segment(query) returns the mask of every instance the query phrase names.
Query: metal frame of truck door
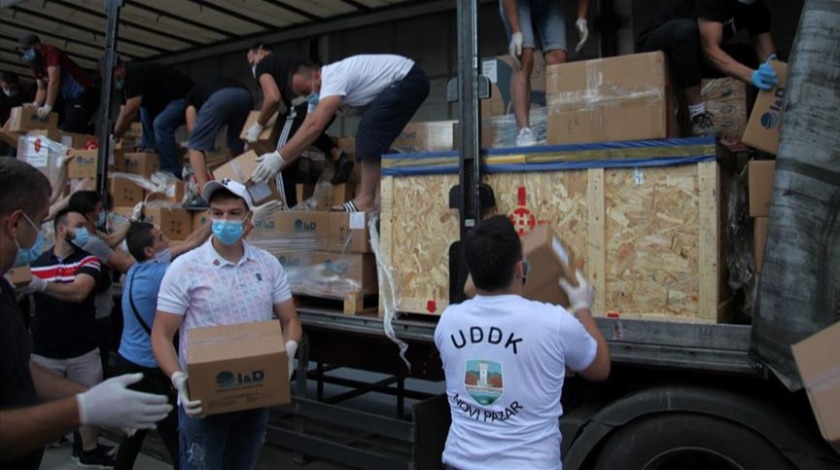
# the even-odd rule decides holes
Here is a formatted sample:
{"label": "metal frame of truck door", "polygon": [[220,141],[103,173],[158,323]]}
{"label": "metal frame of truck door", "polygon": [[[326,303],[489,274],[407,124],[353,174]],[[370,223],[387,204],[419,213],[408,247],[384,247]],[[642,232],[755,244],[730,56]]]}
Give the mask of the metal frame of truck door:
{"label": "metal frame of truck door", "polygon": [[112,99],[114,86],[113,81],[113,69],[116,63],[118,33],[120,10],[125,0],[103,0],[107,15],[107,28],[105,34],[105,43],[104,60],[100,71],[102,78],[99,116],[97,134],[100,144],[98,151],[97,189],[102,195],[103,201],[107,200],[107,178],[109,158],[113,151],[110,135],[112,127]]}

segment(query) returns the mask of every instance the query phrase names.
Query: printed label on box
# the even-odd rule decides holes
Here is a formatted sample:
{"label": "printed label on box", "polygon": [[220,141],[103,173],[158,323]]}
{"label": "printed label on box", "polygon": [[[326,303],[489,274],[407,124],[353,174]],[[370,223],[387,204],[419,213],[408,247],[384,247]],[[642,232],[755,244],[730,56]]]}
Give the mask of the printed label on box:
{"label": "printed label on box", "polygon": [[248,191],[251,196],[253,202],[255,203],[271,196],[272,193],[270,188],[267,183],[260,183],[248,186]]}
{"label": "printed label on box", "polygon": [[37,168],[45,168],[48,164],[48,157],[49,147],[42,142],[41,139],[35,139],[31,144],[26,156],[26,162]]}
{"label": "printed label on box", "polygon": [[351,230],[360,229],[364,229],[365,216],[364,212],[356,212],[354,213],[350,213],[349,220],[349,227]]}

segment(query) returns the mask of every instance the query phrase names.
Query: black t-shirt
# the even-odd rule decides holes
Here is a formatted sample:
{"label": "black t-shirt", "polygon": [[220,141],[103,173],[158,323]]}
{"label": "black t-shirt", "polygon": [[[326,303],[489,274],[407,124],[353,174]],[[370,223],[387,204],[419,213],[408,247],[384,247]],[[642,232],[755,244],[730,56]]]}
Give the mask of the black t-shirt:
{"label": "black t-shirt", "polygon": [[194,106],[198,112],[203,105],[209,98],[212,94],[222,89],[229,88],[239,88],[247,91],[248,89],[238,81],[227,77],[216,76],[205,79],[197,83],[186,96],[187,106]]}
{"label": "black t-shirt", "polygon": [[291,88],[289,81],[291,75],[299,65],[308,62],[304,57],[292,54],[272,53],[262,59],[257,66],[256,72],[257,82],[263,74],[268,74],[273,77],[280,91],[281,97],[283,102],[288,109],[291,109],[291,103],[297,96]]}
{"label": "black t-shirt", "polygon": [[142,106],[150,110],[155,114],[162,110],[172,101],[184,98],[193,86],[192,80],[179,71],[169,66],[156,63],[127,63],[126,68],[126,74],[123,95],[126,100],[142,95]]}
{"label": "black t-shirt", "polygon": [[24,83],[20,83],[18,93],[15,95],[10,97],[5,95],[1,90],[0,93],[0,127],[9,119],[12,108],[21,106],[24,104],[30,103],[34,100],[35,94],[34,87]]}
{"label": "black t-shirt", "polygon": [[[32,332],[34,343],[34,354],[54,359],[68,359],[83,355],[97,348],[95,312],[95,289],[80,303],[67,302],[43,293],[35,293],[35,314],[32,325]],[[50,282],[73,283],[77,275],[87,275],[98,281],[100,274],[100,263],[98,258],[83,250],[77,248],[70,256],[60,261],[55,254],[54,247],[44,253],[31,263],[32,274]]]}
{"label": "black t-shirt", "polygon": [[[30,357],[32,350],[32,341],[23,323],[22,314],[15,301],[14,290],[6,280],[0,277],[0,409],[16,408],[36,405],[38,401],[37,395],[30,369]],[[39,449],[16,459],[3,464],[4,468],[25,469],[38,470],[44,449]]]}
{"label": "black t-shirt", "polygon": [[701,18],[710,21],[722,23],[724,27],[724,42],[730,40],[736,32],[742,29],[747,29],[752,36],[769,32],[771,24],[770,13],[763,0],[759,0],[751,5],[745,5],[736,0],[666,0],[667,5],[657,16],[652,27],[656,27],[670,20],[687,18],[695,19]]}

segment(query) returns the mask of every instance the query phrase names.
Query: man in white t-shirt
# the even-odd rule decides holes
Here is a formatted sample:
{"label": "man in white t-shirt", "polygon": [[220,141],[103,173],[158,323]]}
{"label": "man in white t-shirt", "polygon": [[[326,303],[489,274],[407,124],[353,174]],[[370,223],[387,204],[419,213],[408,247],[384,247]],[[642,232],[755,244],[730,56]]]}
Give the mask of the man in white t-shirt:
{"label": "man in white t-shirt", "polygon": [[288,142],[277,151],[259,156],[260,163],[252,176],[253,181],[266,181],[293,161],[314,142],[338,112],[362,114],[356,134],[356,156],[361,165],[361,185],[356,198],[332,209],[350,212],[374,210],[378,197],[381,163],[381,156],[386,153],[428,95],[430,82],[422,69],[411,60],[400,55],[356,55],[321,68],[308,64],[298,66],[290,79],[295,95],[306,97],[309,104],[308,114],[300,128]]}
{"label": "man in white t-shirt", "polygon": [[[207,182],[202,191],[202,197],[209,202],[212,236],[209,241],[173,261],[162,280],[152,332],[152,349],[159,366],[171,379],[173,387],[178,391],[181,470],[212,468],[250,469],[256,466],[268,418],[268,408],[220,414],[199,418],[202,412],[202,402],[190,399],[187,384],[186,349],[191,329],[203,327],[269,321],[276,315],[282,325],[289,359],[289,372],[293,370],[293,360],[302,332],[285,271],[276,257],[243,241],[246,225],[250,224],[252,204],[246,188],[240,183],[227,179]],[[172,339],[180,328],[180,354],[176,355]]]}
{"label": "man in white t-shirt", "polygon": [[595,293],[579,271],[577,287],[560,281],[571,302],[574,314],[559,306],[524,299],[521,295],[528,272],[528,263],[523,257],[521,242],[510,220],[503,216],[495,216],[480,223],[469,232],[464,242],[466,262],[477,289],[476,298],[449,307],[443,312],[435,332],[435,343],[442,359],[452,420],[442,459],[446,468],[463,470],[493,468],[516,469],[561,469],[559,418],[562,414],[561,393],[567,367],[589,380],[600,381],[609,377],[610,358],[606,343],[591,315],[590,309]]}

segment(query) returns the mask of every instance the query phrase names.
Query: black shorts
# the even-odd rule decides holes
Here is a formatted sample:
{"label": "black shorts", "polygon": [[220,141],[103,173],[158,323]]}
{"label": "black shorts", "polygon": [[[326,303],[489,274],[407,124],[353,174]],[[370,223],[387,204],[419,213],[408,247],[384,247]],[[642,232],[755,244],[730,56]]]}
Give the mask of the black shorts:
{"label": "black shorts", "polygon": [[429,81],[424,71],[415,64],[405,77],[391,85],[372,101],[360,120],[356,136],[356,155],[358,160],[381,160],[382,155],[388,153],[391,146],[425,100],[429,93]]}

